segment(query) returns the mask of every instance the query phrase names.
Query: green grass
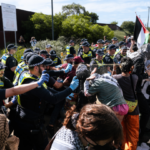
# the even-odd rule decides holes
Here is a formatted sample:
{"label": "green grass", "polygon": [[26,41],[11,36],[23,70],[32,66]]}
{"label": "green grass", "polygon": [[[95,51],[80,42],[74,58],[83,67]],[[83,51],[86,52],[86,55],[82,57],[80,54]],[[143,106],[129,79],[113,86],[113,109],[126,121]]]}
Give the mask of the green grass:
{"label": "green grass", "polygon": [[117,30],[114,31],[114,36],[118,38],[118,41],[122,41],[124,38],[124,36],[126,36],[125,32]]}

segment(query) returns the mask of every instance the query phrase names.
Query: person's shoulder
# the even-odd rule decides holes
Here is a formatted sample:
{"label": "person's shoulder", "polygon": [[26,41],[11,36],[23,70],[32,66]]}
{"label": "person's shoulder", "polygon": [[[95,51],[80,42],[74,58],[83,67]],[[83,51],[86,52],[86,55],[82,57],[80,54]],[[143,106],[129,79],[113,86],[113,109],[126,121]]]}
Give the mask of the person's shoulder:
{"label": "person's shoulder", "polygon": [[136,81],[138,78],[139,77],[135,74],[132,74],[132,76]]}
{"label": "person's shoulder", "polygon": [[116,79],[118,79],[122,77],[122,75],[121,74],[118,74],[111,76]]}
{"label": "person's shoulder", "polygon": [[69,64],[66,63],[64,64],[62,64],[62,68],[68,67],[66,66]]}

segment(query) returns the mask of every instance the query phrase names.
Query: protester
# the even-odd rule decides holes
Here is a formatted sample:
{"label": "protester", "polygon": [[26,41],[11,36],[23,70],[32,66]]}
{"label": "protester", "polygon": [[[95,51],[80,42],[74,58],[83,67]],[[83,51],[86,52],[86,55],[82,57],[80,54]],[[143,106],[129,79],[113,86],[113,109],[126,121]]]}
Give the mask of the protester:
{"label": "protester", "polygon": [[136,150],[138,141],[139,139],[139,111],[137,98],[135,92],[138,79],[138,76],[134,74],[130,74],[131,71],[132,73],[133,67],[133,62],[130,58],[126,57],[121,59],[121,71],[122,73],[118,75],[113,75],[113,76],[118,82],[123,91],[123,95],[129,107],[129,111],[127,115],[125,115],[125,116],[122,123],[123,124],[124,136],[124,141],[122,144],[122,149]]}
{"label": "protester", "polygon": [[51,50],[49,54],[50,54],[50,57],[53,61],[56,66],[61,64],[61,59],[56,55],[56,51],[52,50]]}
{"label": "protester", "polygon": [[19,45],[26,47],[25,41],[22,35],[21,35],[18,41],[19,43]]}
{"label": "protester", "polygon": [[32,47],[34,47],[36,45],[37,41],[35,38],[36,37],[31,37],[31,41],[30,42]]}
{"label": "protester", "polygon": [[91,149],[89,150],[96,149],[109,149],[112,147],[119,147],[119,145],[122,141],[123,136],[121,124],[120,123],[113,112],[110,108],[104,105],[99,105],[95,104],[91,105],[87,105],[82,108],[79,114],[75,110],[76,107],[74,106],[69,110],[67,111],[65,120],[64,121],[63,125],[64,125],[58,132],[56,136],[52,145],[51,150],[55,149],[72,150],[70,149],[78,150]]}
{"label": "protester", "polygon": [[17,50],[17,46],[16,46],[13,44],[9,44],[7,47],[8,53],[3,55],[2,58],[2,63],[6,66],[4,74],[5,78],[6,77],[12,82],[13,82],[14,74],[14,72],[18,64],[17,60],[13,57],[13,54],[15,54]]}
{"label": "protester", "polygon": [[74,48],[74,46],[75,42],[72,40],[70,40],[69,44],[70,42],[69,46],[66,47],[66,53],[67,55],[71,54],[75,57],[76,56],[76,52]]}

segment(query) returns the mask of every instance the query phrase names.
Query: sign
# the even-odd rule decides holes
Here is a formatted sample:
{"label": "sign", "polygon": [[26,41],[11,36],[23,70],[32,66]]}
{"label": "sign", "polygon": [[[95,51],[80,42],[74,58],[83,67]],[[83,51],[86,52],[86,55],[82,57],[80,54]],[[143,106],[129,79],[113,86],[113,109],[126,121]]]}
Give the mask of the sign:
{"label": "sign", "polygon": [[6,31],[17,31],[17,27],[16,12],[16,6],[7,4],[1,3],[2,12],[3,26],[3,30]]}

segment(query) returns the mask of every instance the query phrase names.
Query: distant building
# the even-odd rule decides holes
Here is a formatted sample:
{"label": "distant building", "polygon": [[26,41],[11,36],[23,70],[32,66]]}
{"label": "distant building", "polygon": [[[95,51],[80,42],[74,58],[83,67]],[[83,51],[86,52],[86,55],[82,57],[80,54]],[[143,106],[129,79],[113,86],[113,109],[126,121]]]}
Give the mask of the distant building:
{"label": "distant building", "polygon": [[100,23],[95,23],[102,26],[106,26],[107,25],[113,30],[120,30],[122,29],[118,26],[114,24],[110,24]]}
{"label": "distant building", "polygon": [[[34,14],[34,12],[27,11],[18,9],[16,9],[17,19],[17,30],[18,28],[17,35],[17,42],[18,42],[20,35],[24,36],[24,32],[25,32],[22,28],[22,21],[26,21],[28,20],[30,16]],[[0,48],[4,48],[4,44],[3,31],[2,16],[1,5],[0,8]],[[7,44],[8,42],[11,43],[15,43],[15,35],[13,31],[5,31],[6,40]],[[27,41],[25,38],[26,42],[26,43],[30,41]],[[33,36],[35,35],[30,35]]]}

